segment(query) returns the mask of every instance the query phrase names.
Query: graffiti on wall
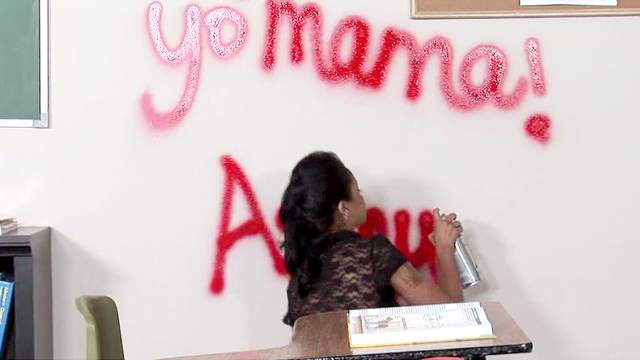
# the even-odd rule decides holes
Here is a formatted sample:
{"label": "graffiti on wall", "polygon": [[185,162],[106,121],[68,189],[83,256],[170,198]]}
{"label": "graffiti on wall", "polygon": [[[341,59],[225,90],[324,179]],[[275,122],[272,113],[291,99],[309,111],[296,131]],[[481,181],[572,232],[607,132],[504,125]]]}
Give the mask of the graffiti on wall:
{"label": "graffiti on wall", "polygon": [[[298,4],[288,0],[267,0],[265,12],[265,38],[259,63],[267,74],[272,74],[278,63],[278,47],[288,45],[290,64],[297,65],[306,60],[312,63],[318,79],[331,84],[353,84],[362,88],[380,90],[393,74],[389,66],[398,54],[405,55],[408,67],[404,96],[408,102],[416,103],[423,94],[425,72],[429,62],[436,62],[439,78],[438,88],[447,105],[455,111],[470,112],[488,105],[507,112],[518,107],[530,93],[540,97],[547,93],[540,43],[535,37],[524,40],[523,53],[529,73],[517,77],[512,87],[505,86],[509,70],[509,62],[504,51],[496,45],[480,44],[468,51],[457,63],[452,42],[444,36],[436,36],[424,41],[408,31],[395,27],[385,27],[378,36],[378,45],[372,42],[372,26],[361,16],[346,16],[335,25],[326,42],[323,34],[325,27],[321,5],[313,3]],[[205,12],[197,5],[190,5],[185,9],[182,40],[175,48],[168,45],[162,30],[162,3],[153,1],[148,7],[146,15],[146,29],[155,54],[161,62],[173,67],[187,67],[187,75],[182,88],[182,95],[175,105],[167,111],[159,111],[149,90],[140,97],[140,105],[144,119],[155,129],[172,129],[186,119],[197,97],[203,71],[202,67],[205,48],[220,61],[228,61],[241,52],[249,39],[249,25],[244,15],[232,7],[217,6]],[[282,227],[276,218],[274,230],[270,227],[252,185],[240,165],[231,156],[223,156],[220,161],[224,174],[224,186],[218,233],[215,238],[214,268],[209,287],[214,294],[220,294],[225,289],[225,271],[227,255],[240,240],[258,237],[264,242],[276,273],[285,277],[287,273],[276,239],[282,236]],[[390,216],[382,209],[374,207],[367,210],[367,222],[357,230],[366,238],[378,233],[388,236],[393,226],[393,244],[417,267],[425,267],[437,279],[435,248],[428,238],[433,229],[433,218],[429,208],[412,215],[407,209],[398,209]],[[525,120],[522,131],[529,137],[543,145],[550,140],[552,121],[546,113],[534,113]],[[250,217],[232,229],[231,220],[236,204],[241,201],[247,202]],[[412,250],[410,243],[412,225],[417,223],[419,245]],[[235,31],[230,40],[224,40],[223,31],[225,22],[233,25]],[[280,36],[280,30],[285,24],[291,29],[288,41]],[[345,57],[340,49],[349,44],[352,51]],[[478,83],[472,77],[479,69],[483,80]]]}
{"label": "graffiti on wall", "polygon": [[[413,33],[394,27],[387,27],[382,31],[379,44],[371,44],[371,25],[361,16],[347,16],[336,24],[327,42],[323,42],[324,23],[321,6],[312,2],[300,5],[288,0],[266,0],[266,29],[261,62],[265,72],[271,72],[277,64],[277,50],[280,43],[279,31],[286,19],[292,31],[289,46],[289,61],[297,65],[311,57],[318,78],[329,83],[354,83],[362,88],[380,89],[391,74],[388,68],[395,55],[404,52],[407,56],[408,75],[404,97],[411,102],[417,101],[422,95],[424,73],[428,62],[432,60],[439,63],[439,88],[447,104],[456,111],[471,111],[489,103],[505,112],[519,106],[530,91],[538,97],[547,94],[539,41],[534,38],[526,39],[523,49],[529,70],[528,76],[519,76],[513,88],[507,89],[504,84],[508,74],[509,63],[504,51],[495,45],[483,44],[476,46],[463,56],[459,66],[458,76],[454,76],[454,45],[445,36],[436,36],[422,43]],[[154,129],[172,128],[182,122],[187,116],[196,99],[202,74],[203,34],[208,38],[207,44],[215,57],[224,60],[230,59],[242,50],[248,39],[248,24],[246,18],[238,11],[230,7],[218,6],[203,14],[199,5],[188,5],[184,15],[184,33],[180,44],[173,49],[167,45],[161,29],[162,5],[157,1],[148,6],[146,23],[148,34],[156,54],[163,63],[175,66],[185,64],[188,68],[181,98],[171,110],[163,112],[157,110],[149,91],[142,93],[140,104],[144,117]],[[551,118],[545,114],[533,114],[525,121],[524,130],[527,135],[541,143],[548,142],[551,130]],[[231,41],[223,41],[222,31],[224,22],[230,22],[236,30]],[[483,81],[478,85],[473,82],[472,75],[475,68],[485,65]],[[343,59],[340,50],[345,43],[350,43],[352,49],[347,60]],[[311,54],[304,54],[305,38],[310,40]],[[372,60],[372,66],[366,67],[367,59]]]}
{"label": "graffiti on wall", "polygon": [[[141,106],[145,119],[155,128],[170,128],[181,122],[189,112],[197,93],[201,75],[201,66],[202,48],[201,44],[202,16],[200,8],[195,5],[189,6],[185,12],[185,27],[182,42],[177,48],[171,49],[167,46],[160,27],[162,8],[161,3],[155,2],[148,7],[147,18],[148,32],[156,53],[162,62],[172,65],[178,65],[188,62],[188,73],[181,98],[176,106],[168,112],[158,112],[153,105],[151,93],[146,92],[142,95]],[[221,59],[227,59],[237,53],[244,45],[247,35],[247,23],[243,16],[235,10],[227,7],[216,7],[204,15],[204,23],[209,31],[209,44],[215,56]],[[228,43],[224,43],[221,36],[222,23],[226,20],[231,21],[236,27],[235,39]]]}
{"label": "graffiti on wall", "polygon": [[[215,240],[215,251],[213,272],[209,286],[210,291],[215,294],[223,293],[225,286],[225,269],[227,256],[236,243],[244,239],[257,238],[264,242],[272,261],[275,273],[283,276],[287,275],[283,257],[279,249],[275,234],[282,235],[282,226],[276,218],[275,232],[269,226],[266,218],[252,185],[242,167],[230,156],[222,156],[220,161],[224,176],[224,183],[222,207],[220,213],[219,230]],[[410,242],[410,232],[412,217],[411,213],[404,209],[395,211],[393,218],[395,235],[392,240],[396,246],[414,266],[421,267],[426,266],[433,276],[437,279],[436,258],[435,248],[428,237],[433,230],[433,218],[430,210],[426,209],[420,212],[417,217],[419,228],[419,244],[416,249],[411,249]],[[367,221],[358,230],[365,237],[370,237],[376,234],[389,235],[389,225],[384,210],[374,207],[367,210]],[[249,217],[234,228],[230,228],[231,218],[240,201],[245,201],[249,212]]]}

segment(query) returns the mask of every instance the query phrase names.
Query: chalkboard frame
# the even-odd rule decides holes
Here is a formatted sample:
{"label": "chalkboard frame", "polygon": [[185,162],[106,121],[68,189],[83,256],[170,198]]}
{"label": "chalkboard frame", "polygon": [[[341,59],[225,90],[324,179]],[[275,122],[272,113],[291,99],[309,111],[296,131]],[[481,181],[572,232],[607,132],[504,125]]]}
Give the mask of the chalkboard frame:
{"label": "chalkboard frame", "polygon": [[39,8],[39,75],[39,93],[40,117],[32,119],[20,119],[0,118],[0,127],[29,128],[48,128],[50,123],[49,117],[49,0],[37,0]]}

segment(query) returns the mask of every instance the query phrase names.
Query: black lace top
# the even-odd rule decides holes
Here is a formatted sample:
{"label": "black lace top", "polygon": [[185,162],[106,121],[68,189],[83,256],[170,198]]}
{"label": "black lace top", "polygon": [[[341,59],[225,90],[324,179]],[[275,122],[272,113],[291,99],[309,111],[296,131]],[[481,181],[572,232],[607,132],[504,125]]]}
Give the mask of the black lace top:
{"label": "black lace top", "polygon": [[304,297],[299,296],[296,278],[292,277],[287,289],[288,305],[288,311],[283,320],[287,325],[293,325],[296,319],[302,316],[319,312],[378,307],[398,306],[395,300],[395,293],[390,283],[390,279],[397,269],[406,262],[405,258],[389,240],[381,236],[375,236],[370,240],[362,238],[359,234],[349,231],[342,231],[329,235],[331,244],[326,252],[321,256],[322,270],[318,279],[314,282],[308,295]]}

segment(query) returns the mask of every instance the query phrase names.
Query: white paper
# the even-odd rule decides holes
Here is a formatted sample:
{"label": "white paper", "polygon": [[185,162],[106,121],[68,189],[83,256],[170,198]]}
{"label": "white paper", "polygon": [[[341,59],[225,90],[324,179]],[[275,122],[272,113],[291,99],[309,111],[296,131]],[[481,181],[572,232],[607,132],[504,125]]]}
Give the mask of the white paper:
{"label": "white paper", "polygon": [[478,302],[468,303],[446,304],[400,307],[354,310],[349,311],[349,339],[351,347],[360,347],[419,343],[437,341],[448,341],[472,339],[494,338],[492,327],[484,311]]}
{"label": "white paper", "polygon": [[617,0],[520,0],[520,6],[533,6],[556,5],[568,5],[591,6],[617,6]]}

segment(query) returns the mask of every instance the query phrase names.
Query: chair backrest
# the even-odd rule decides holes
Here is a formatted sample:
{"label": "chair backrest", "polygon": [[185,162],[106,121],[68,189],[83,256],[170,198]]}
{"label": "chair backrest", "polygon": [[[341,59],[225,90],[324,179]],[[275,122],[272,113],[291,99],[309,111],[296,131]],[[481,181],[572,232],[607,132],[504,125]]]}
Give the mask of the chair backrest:
{"label": "chair backrest", "polygon": [[86,351],[87,360],[124,360],[124,354],[117,308],[115,302],[110,298],[106,296],[81,296],[76,299],[76,306],[86,321],[86,342],[87,346]]}

